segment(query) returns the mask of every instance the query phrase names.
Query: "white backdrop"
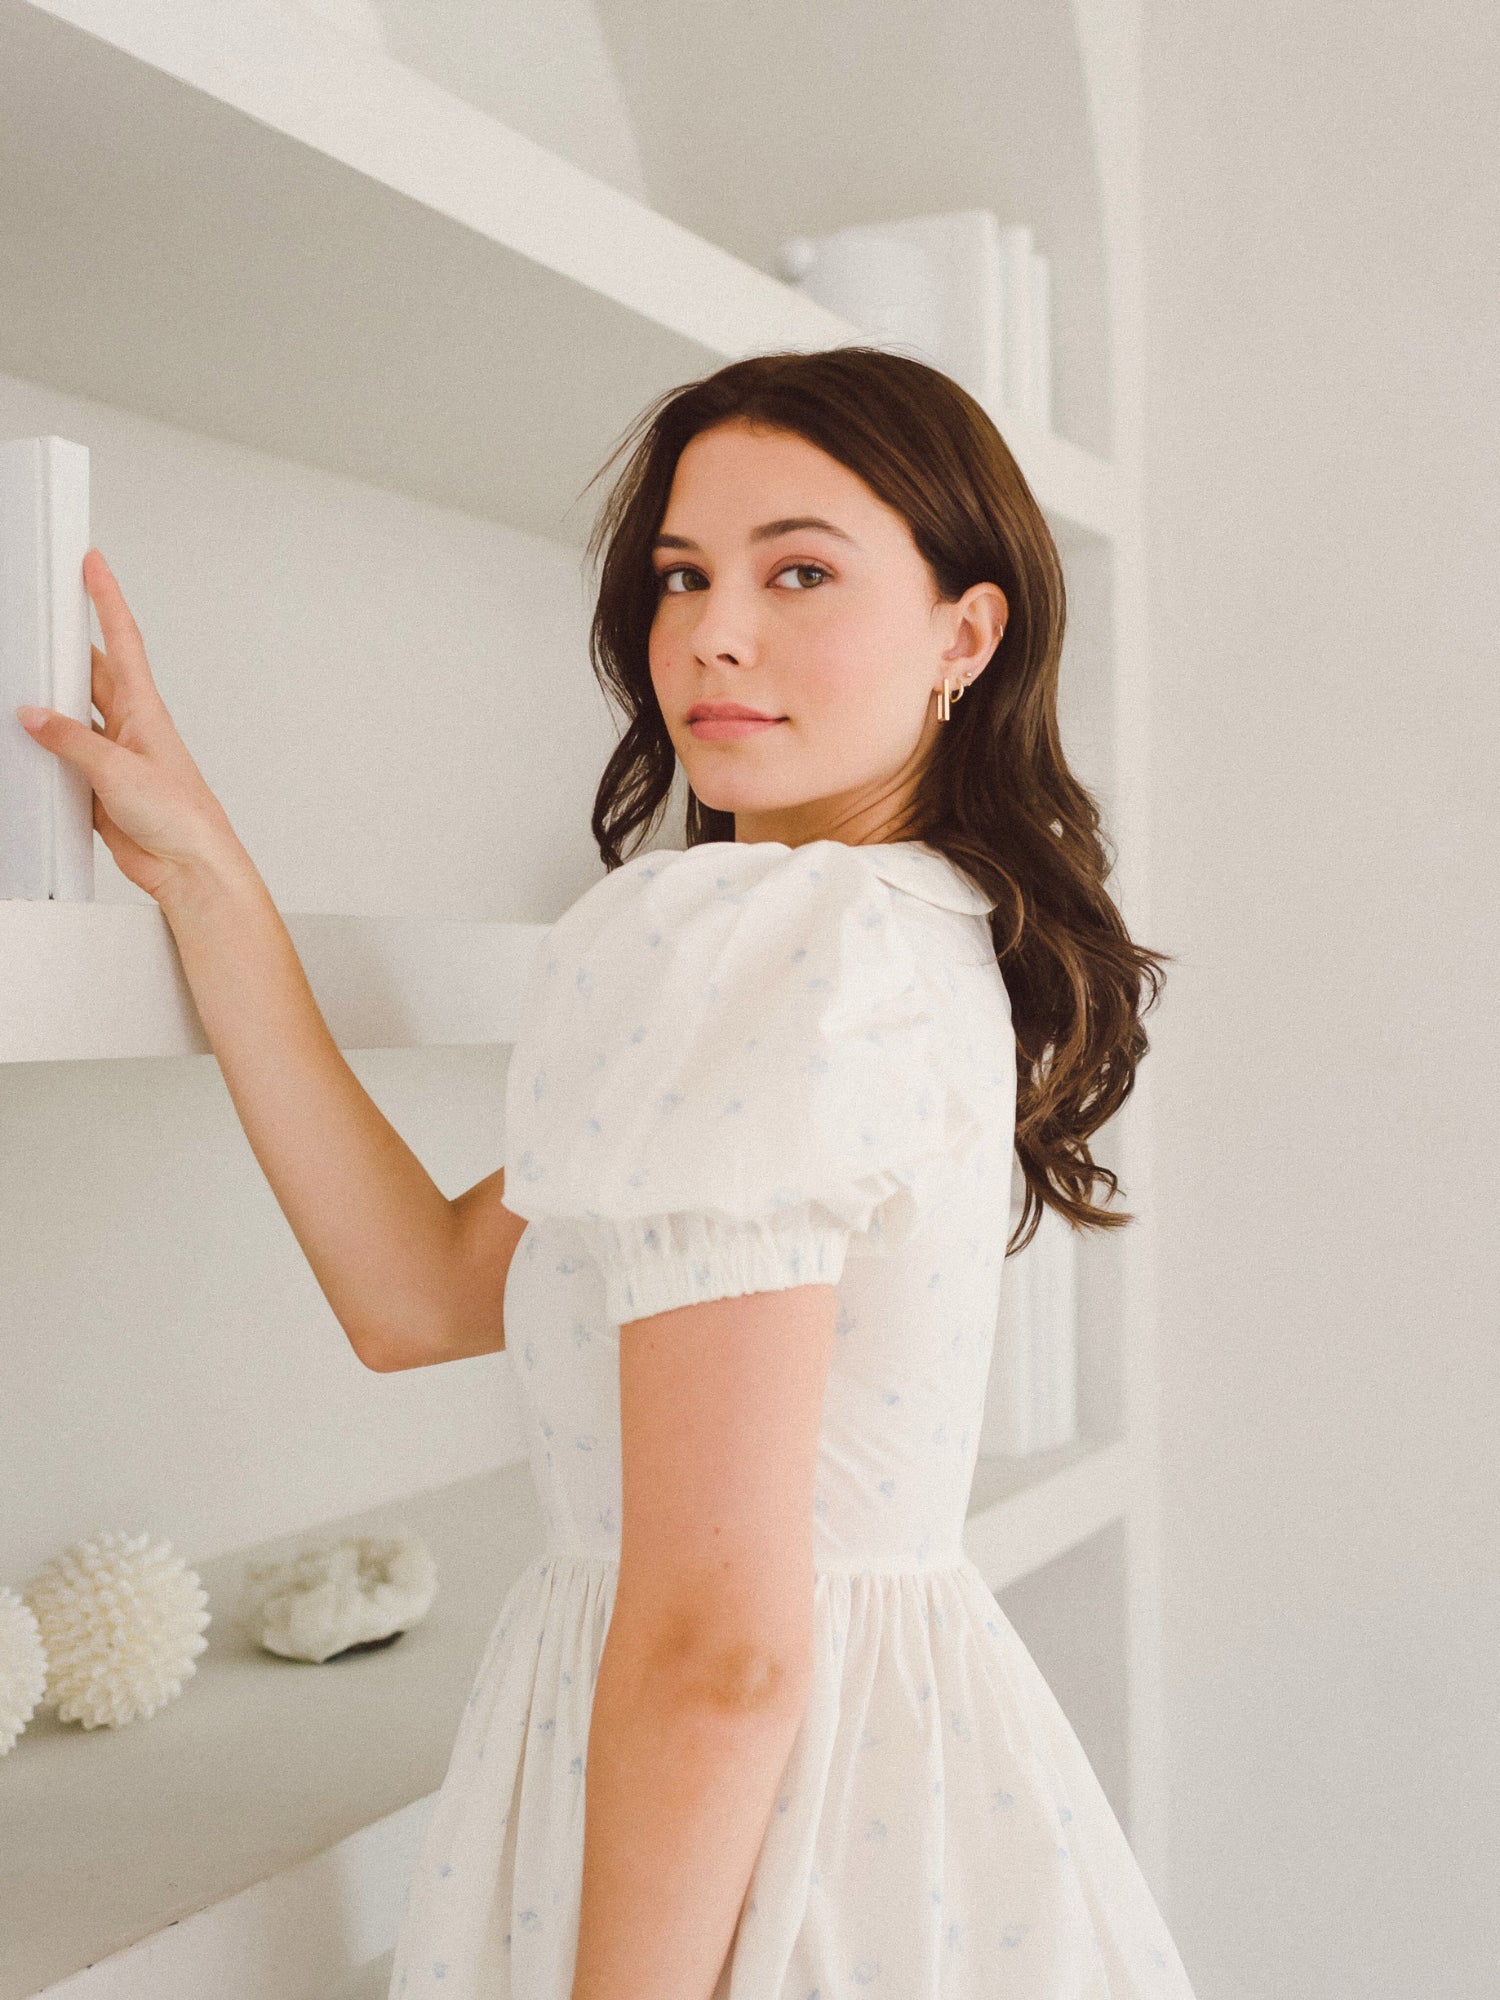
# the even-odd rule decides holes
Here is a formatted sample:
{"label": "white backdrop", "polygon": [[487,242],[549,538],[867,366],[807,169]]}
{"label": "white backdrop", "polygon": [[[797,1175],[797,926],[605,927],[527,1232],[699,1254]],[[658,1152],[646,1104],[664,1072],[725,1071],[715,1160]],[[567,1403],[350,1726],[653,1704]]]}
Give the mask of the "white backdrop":
{"label": "white backdrop", "polygon": [[1155,695],[1154,943],[1182,954],[1155,1032],[1168,1737],[1173,1921],[1205,2000],[1488,2000],[1499,1964],[1500,1742],[1495,1524],[1500,1518],[1500,1232],[1496,1229],[1497,801],[1500,261],[1500,18],[1488,0],[1438,0],[1431,8],[1147,0],[1144,54],[1148,505]]}

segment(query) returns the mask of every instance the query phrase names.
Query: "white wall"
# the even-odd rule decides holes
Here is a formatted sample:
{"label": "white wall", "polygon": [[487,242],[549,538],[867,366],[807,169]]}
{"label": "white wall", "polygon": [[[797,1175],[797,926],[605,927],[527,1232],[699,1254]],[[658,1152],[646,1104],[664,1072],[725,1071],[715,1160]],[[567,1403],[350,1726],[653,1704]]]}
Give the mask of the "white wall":
{"label": "white wall", "polygon": [[1154,1033],[1162,1329],[1160,1345],[1173,1924],[1203,2000],[1481,2000],[1500,1965],[1500,1740],[1495,1523],[1500,1517],[1500,1232],[1496,1232],[1497,826],[1500,354],[1500,17],[1488,0],[1439,0],[1425,8],[1149,0],[1144,55],[1149,531],[1155,690],[1154,944],[1180,953]]}
{"label": "white wall", "polygon": [[[587,825],[596,782],[616,731],[586,658],[586,578],[570,548],[0,375],[0,438],[57,433],[90,447],[93,537],[121,582],[172,717],[284,911],[410,913],[548,922],[603,871]],[[506,1354],[394,1375],[373,1375],[355,1359],[250,1150],[213,1056],[0,1066],[0,1581],[19,1586],[38,1561],[95,1528],[151,1529],[197,1559],[467,1475],[518,1453]],[[454,1194],[503,1165],[504,1048],[357,1051],[350,1064],[446,1193]],[[97,899],[146,902],[95,837]]]}

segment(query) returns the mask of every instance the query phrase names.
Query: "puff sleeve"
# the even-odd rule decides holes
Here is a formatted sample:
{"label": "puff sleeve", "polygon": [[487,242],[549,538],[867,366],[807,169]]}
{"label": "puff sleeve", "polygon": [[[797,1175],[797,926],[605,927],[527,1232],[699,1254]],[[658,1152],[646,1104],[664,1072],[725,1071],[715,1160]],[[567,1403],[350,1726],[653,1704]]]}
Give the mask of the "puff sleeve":
{"label": "puff sleeve", "polygon": [[857,848],[826,839],[801,845],[720,842],[634,857],[585,892],[544,937],[526,992],[506,1085],[506,1205],[523,1218],[571,1220],[603,1274],[606,1314],[614,1325],[693,1302],[840,1278],[852,1237],[902,1241],[944,1174],[982,1129],[947,1063],[932,993],[887,887]]}

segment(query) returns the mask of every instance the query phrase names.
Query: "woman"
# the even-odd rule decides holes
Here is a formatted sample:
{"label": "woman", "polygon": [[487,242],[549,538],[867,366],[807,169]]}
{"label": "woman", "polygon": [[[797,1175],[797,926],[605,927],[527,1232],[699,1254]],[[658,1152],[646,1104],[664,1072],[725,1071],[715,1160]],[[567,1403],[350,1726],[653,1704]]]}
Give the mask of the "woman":
{"label": "woman", "polygon": [[[87,570],[108,645],[94,676],[110,748],[55,718],[38,739],[80,763],[97,789],[96,823],[124,870],[161,900],[250,1138],[357,1351],[383,1369],[511,1349],[548,1544],[508,1594],[479,1667],[411,1886],[390,1992],[526,2000],[933,2000],[1192,1999],[1182,1963],[1087,1758],[1036,1666],[961,1546],[1006,1251],[1027,1243],[1046,1204],[1083,1229],[1129,1222],[1091,1197],[1118,1184],[1087,1141],[1130,1093],[1162,957],[1133,944],[1108,893],[1097,809],[1062,758],[1056,716],[1064,579],[1046,523],[994,425],[951,379],[907,357],[856,347],[748,358],[667,395],[649,410],[590,544],[604,558],[591,639],[595,670],[627,715],[591,821],[607,872],[548,931],[530,981],[507,1081],[507,1168],[449,1204],[374,1111],[325,1034],[264,892],[160,709],[130,617],[101,563]],[[659,820],[679,763],[689,785],[684,848],[622,854],[622,840]],[[230,975],[256,986],[275,1026],[252,1027]]]}

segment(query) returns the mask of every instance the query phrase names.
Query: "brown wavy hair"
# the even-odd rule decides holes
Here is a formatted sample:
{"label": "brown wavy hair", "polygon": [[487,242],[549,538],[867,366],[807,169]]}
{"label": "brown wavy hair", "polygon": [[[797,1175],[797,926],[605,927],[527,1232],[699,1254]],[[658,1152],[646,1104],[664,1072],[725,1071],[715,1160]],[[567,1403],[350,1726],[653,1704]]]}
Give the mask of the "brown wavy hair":
{"label": "brown wavy hair", "polygon": [[[665,512],[679,455],[693,435],[734,419],[801,436],[853,471],[906,522],[943,601],[953,602],[977,581],[997,583],[1009,604],[1003,638],[945,725],[915,785],[897,838],[919,840],[943,852],[997,899],[989,923],[1012,1007],[1018,1077],[1015,1143],[1027,1188],[1010,1253],[1026,1246],[1049,1205],[1077,1228],[1117,1229],[1136,1218],[1093,1203],[1095,1182],[1118,1194],[1118,1175],[1092,1158],[1087,1140],[1126,1100],[1149,1044],[1139,1017],[1157,1002],[1169,956],[1134,944],[1105,885],[1114,865],[1093,795],[1070,773],[1061,748],[1056,701],[1067,601],[1061,560],[1044,516],[1003,438],[981,405],[949,376],[915,359],[871,345],[752,355],[661,394],[633,423],[590,485],[628,448],[631,454],[593,526],[587,553],[601,567],[589,643],[595,674],[628,719],[597,788],[591,826],[608,871],[623,863],[622,839],[656,824],[673,784],[678,759],[650,679],[648,645],[658,596],[650,549]],[[705,806],[689,791],[684,844],[734,839],[734,814]]]}

